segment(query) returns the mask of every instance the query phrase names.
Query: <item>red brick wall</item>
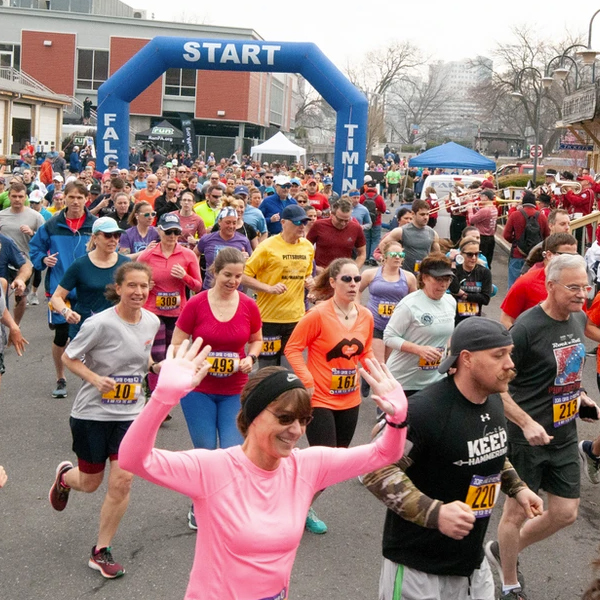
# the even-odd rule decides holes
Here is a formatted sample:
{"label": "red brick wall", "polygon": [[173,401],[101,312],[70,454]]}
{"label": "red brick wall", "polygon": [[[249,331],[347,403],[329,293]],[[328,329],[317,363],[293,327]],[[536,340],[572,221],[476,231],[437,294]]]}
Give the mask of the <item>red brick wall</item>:
{"label": "red brick wall", "polygon": [[250,75],[248,102],[248,122],[255,124],[260,124],[260,91],[262,74],[258,72],[251,72]]}
{"label": "red brick wall", "polygon": [[[203,119],[217,119],[247,121],[249,117],[248,112],[251,73],[247,72],[223,71],[210,71],[200,70],[197,75],[195,117]],[[225,117],[217,117],[217,111],[225,111]]]}
{"label": "red brick wall", "polygon": [[[150,116],[160,116],[162,112],[163,76],[161,76],[136,98],[130,103],[130,114]],[[150,41],[149,39],[129,38],[116,37],[111,37],[110,47],[109,68],[110,76],[114,73],[143,47]]]}
{"label": "red brick wall", "polygon": [[[76,34],[70,34],[21,30],[21,69],[26,73],[58,94],[74,96],[76,58]],[[52,41],[52,46],[46,46],[42,44],[46,40]]]}

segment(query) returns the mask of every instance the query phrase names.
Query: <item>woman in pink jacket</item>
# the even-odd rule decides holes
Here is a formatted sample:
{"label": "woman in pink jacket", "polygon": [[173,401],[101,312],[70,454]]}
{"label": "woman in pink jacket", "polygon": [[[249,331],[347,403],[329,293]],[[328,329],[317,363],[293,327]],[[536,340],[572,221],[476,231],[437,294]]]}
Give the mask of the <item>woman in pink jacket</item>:
{"label": "woman in pink jacket", "polygon": [[401,457],[405,445],[407,402],[402,389],[385,367],[367,358],[370,374],[360,370],[373,389],[375,402],[387,415],[388,426],[376,443],[350,448],[312,447],[298,451],[295,446],[311,419],[310,396],[295,374],[281,367],[268,367],[259,371],[245,386],[241,396],[242,408],[238,416],[238,426],[245,439],[241,446],[212,450],[167,451],[154,448],[157,431],[169,410],[205,377],[210,366],[206,359],[211,347],[207,345],[199,352],[203,340],[197,338],[191,346],[185,339],[174,358],[174,347],[169,348],[167,359],[162,365],[158,384],[150,402],[132,425],[120,446],[119,459],[123,468],[148,480],[186,495],[193,500],[198,523],[195,558],[185,598],[191,600],[284,600],[288,598],[289,581],[295,555],[303,533],[306,516],[315,492],[331,485],[395,462]]}

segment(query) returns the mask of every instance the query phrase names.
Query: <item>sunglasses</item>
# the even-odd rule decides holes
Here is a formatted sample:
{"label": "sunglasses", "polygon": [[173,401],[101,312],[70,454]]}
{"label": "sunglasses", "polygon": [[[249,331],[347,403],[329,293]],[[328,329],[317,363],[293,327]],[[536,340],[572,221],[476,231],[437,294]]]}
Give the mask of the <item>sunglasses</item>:
{"label": "sunglasses", "polygon": [[288,426],[292,424],[297,420],[302,427],[306,427],[313,420],[313,416],[301,417],[297,417],[292,414],[287,413],[281,414],[275,413],[267,408],[265,410],[275,416],[281,426]]}
{"label": "sunglasses", "polygon": [[280,187],[284,189],[290,189],[291,187],[291,185],[289,184],[284,184],[279,186]]}
{"label": "sunglasses", "polygon": [[271,176],[264,176],[264,179],[273,179],[273,177]]}
{"label": "sunglasses", "polygon": [[172,191],[177,191],[178,188],[174,187],[176,188],[172,187],[167,187],[167,190]]}
{"label": "sunglasses", "polygon": [[297,200],[297,203],[300,204],[307,204],[308,202],[308,200]]}
{"label": "sunglasses", "polygon": [[186,173],[186,170],[185,170],[181,169],[183,170],[178,170],[178,173]]}
{"label": "sunglasses", "polygon": [[216,199],[221,199],[222,196],[221,195],[217,195],[211,194],[211,198]]}
{"label": "sunglasses", "polygon": [[461,252],[461,254],[467,257],[471,258],[478,257],[478,253],[476,252]]}
{"label": "sunglasses", "polygon": [[177,229],[171,229],[163,231],[164,234],[168,236],[176,235],[177,236],[181,234],[181,231]]}
{"label": "sunglasses", "polygon": [[119,239],[121,235],[121,232],[109,232],[111,233],[103,232],[98,232],[100,233],[107,239]]}
{"label": "sunglasses", "polygon": [[405,256],[405,252],[403,251],[392,251],[385,254],[389,257],[394,258],[404,258]]}
{"label": "sunglasses", "polygon": [[151,212],[142,213],[142,217],[143,216],[147,218],[151,217],[155,217],[157,212],[153,211]]}
{"label": "sunglasses", "polygon": [[304,220],[292,220],[293,225],[297,226],[301,226],[306,224],[306,221]]}
{"label": "sunglasses", "polygon": [[362,279],[362,275],[358,275],[353,277],[349,275],[342,275],[341,277],[340,275],[340,280],[345,283],[349,283],[353,280],[355,283],[359,283]]}

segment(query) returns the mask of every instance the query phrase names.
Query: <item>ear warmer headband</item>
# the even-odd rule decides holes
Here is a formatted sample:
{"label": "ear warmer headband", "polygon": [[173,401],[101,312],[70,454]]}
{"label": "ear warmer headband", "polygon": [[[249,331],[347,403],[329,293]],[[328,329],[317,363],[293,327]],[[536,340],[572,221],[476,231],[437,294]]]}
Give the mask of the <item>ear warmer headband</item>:
{"label": "ear warmer headband", "polygon": [[277,399],[280,395],[289,390],[297,388],[306,389],[298,377],[293,373],[287,370],[275,372],[260,382],[248,395],[243,405],[242,410],[248,425],[271,403]]}

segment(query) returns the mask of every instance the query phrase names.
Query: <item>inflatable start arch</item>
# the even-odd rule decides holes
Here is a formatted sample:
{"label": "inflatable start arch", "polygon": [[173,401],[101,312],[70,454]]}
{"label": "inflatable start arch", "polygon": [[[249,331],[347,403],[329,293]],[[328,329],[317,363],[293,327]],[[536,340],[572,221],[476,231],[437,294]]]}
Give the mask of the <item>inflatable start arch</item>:
{"label": "inflatable start arch", "polygon": [[250,40],[228,40],[173,37],[156,37],[151,41],[100,86],[98,93],[98,124],[97,141],[98,163],[106,167],[109,160],[116,160],[120,168],[128,167],[129,143],[129,104],[169,68],[297,73],[302,75],[337,112],[334,170],[334,188],[338,193],[363,185],[368,107],[366,98],[313,43],[269,42]]}

